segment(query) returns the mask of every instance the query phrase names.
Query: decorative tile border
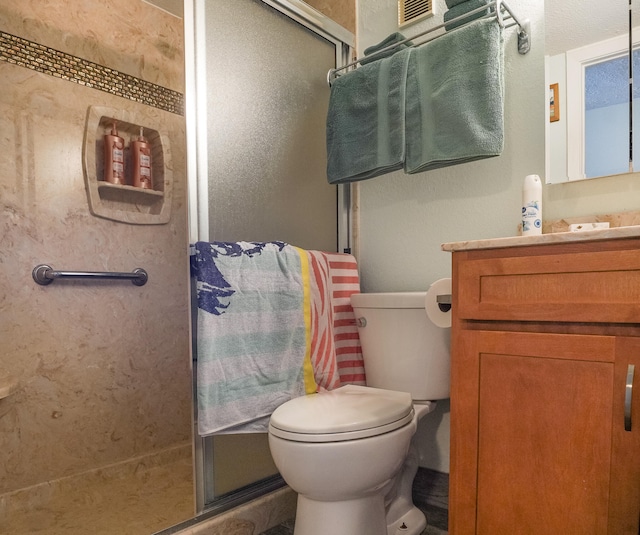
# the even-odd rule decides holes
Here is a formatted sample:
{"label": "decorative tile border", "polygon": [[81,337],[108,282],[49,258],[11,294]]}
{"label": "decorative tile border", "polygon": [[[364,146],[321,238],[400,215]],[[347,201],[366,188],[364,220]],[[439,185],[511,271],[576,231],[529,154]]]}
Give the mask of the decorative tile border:
{"label": "decorative tile border", "polygon": [[141,103],[184,116],[184,96],[180,93],[109,68],[4,32],[0,31],[0,60],[25,67],[88,87],[100,90]]}

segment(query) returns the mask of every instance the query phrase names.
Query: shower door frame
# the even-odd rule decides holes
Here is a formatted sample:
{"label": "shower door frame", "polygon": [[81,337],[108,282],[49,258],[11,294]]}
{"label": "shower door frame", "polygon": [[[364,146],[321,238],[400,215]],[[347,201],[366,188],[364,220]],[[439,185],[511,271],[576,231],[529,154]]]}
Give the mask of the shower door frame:
{"label": "shower door frame", "polygon": [[[209,240],[208,173],[207,150],[207,114],[197,110],[207,110],[206,93],[206,67],[204,54],[198,54],[198,49],[203,50],[206,33],[204,7],[206,0],[186,0],[184,4],[185,52],[185,108],[187,147],[187,168],[189,204],[189,231],[190,243]],[[284,480],[278,475],[254,483],[220,498],[215,497],[213,477],[213,440],[197,435],[195,424],[196,420],[195,371],[197,364],[196,359],[192,358],[194,385],[193,422],[194,436],[194,474],[196,515],[213,516],[285,485]],[[264,4],[268,5],[335,46],[335,67],[342,67],[350,62],[355,45],[354,34],[300,0],[259,0]],[[338,222],[337,251],[351,252],[351,184],[337,186],[338,204],[337,208]],[[192,340],[191,355],[195,357],[195,340]],[[191,289],[193,302],[194,291],[192,279]]]}

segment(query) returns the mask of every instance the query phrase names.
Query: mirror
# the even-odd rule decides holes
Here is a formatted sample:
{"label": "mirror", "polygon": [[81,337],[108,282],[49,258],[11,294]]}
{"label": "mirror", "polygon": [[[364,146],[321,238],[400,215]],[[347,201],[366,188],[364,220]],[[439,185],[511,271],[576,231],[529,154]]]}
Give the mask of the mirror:
{"label": "mirror", "polygon": [[610,0],[605,4],[600,0],[545,0],[545,86],[549,92],[549,114],[545,121],[546,143],[546,183],[558,183],[630,172],[630,116],[629,63],[628,58],[629,0]]}

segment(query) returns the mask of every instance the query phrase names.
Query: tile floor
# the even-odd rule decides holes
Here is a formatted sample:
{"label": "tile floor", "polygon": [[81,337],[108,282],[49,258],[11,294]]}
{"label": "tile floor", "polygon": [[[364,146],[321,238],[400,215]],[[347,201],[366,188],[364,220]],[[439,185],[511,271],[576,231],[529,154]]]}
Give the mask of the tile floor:
{"label": "tile floor", "polygon": [[[420,467],[414,481],[413,488],[413,496],[414,502],[424,513],[427,518],[428,525],[421,535],[447,535],[448,523],[448,475]],[[290,519],[260,534],[261,535],[292,535],[294,530],[294,520]]]}

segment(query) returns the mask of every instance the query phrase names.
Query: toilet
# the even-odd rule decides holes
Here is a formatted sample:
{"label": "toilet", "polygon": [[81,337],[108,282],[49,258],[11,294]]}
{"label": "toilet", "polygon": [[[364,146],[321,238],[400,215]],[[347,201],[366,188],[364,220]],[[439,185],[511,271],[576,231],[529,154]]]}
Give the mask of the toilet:
{"label": "toilet", "polygon": [[418,466],[418,454],[412,442],[419,420],[435,408],[435,400],[449,398],[450,355],[449,348],[450,329],[438,327],[428,318],[425,307],[427,292],[356,294],[350,296],[362,347],[367,386],[346,385],[334,390],[292,399],[277,408],[271,415],[268,438],[273,460],[284,480],[298,495],[298,501],[294,535],[419,535],[426,527],[426,518],[412,502],[412,485]]}

